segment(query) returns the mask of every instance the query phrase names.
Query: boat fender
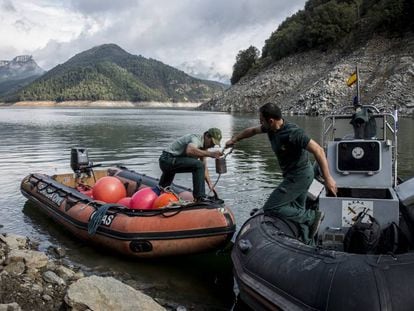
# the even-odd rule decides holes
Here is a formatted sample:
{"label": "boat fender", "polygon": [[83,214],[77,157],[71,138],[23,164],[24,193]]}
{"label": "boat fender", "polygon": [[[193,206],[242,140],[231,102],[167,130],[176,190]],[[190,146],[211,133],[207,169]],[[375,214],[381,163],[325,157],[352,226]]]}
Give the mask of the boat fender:
{"label": "boat fender", "polygon": [[252,246],[252,245],[249,240],[241,239],[238,243],[238,244],[240,251],[244,254],[248,253]]}

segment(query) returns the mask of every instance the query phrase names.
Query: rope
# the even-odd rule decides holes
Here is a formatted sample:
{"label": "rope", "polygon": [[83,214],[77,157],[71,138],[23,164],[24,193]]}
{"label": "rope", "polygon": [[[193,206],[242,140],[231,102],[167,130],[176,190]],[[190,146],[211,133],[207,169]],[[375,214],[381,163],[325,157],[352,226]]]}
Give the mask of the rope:
{"label": "rope", "polygon": [[[218,174],[218,176],[214,184],[213,185],[212,189],[214,189],[218,182],[222,174]],[[208,194],[209,196],[212,191],[210,188],[210,192],[209,190]]]}
{"label": "rope", "polygon": [[[158,191],[161,191],[165,193],[170,193],[174,195],[178,200],[178,206],[181,206],[186,203],[188,202],[186,201],[179,196],[172,188],[172,186],[168,186],[163,188],[163,187],[158,186]],[[173,206],[175,205],[176,207],[177,205],[173,204],[177,202],[171,202],[170,205]]]}
{"label": "rope", "polygon": [[96,233],[97,229],[101,223],[108,210],[114,204],[104,204],[93,213],[91,218],[88,224],[88,232],[90,235],[94,235]]}

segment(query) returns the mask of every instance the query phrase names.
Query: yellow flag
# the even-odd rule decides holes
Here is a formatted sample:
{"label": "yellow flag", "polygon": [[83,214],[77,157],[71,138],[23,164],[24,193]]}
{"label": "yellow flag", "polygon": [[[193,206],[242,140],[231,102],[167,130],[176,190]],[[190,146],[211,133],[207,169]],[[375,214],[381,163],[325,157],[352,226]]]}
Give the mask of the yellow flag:
{"label": "yellow flag", "polygon": [[349,87],[352,86],[356,81],[357,83],[358,76],[357,78],[357,73],[356,71],[348,78],[347,83],[347,84]]}

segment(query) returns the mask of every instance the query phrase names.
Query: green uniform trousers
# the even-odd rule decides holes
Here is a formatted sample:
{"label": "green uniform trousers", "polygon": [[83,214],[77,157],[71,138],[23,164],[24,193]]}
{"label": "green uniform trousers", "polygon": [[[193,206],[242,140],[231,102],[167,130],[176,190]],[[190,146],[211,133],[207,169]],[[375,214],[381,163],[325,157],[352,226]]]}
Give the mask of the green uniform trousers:
{"label": "green uniform trousers", "polygon": [[275,216],[295,222],[300,226],[302,238],[305,244],[314,245],[314,240],[309,238],[309,226],[314,222],[315,216],[315,210],[306,209],[305,205],[308,191],[314,177],[313,167],[310,165],[305,168],[292,174],[287,174],[282,182],[270,195],[263,207],[265,215]]}
{"label": "green uniform trousers", "polygon": [[192,173],[193,189],[193,195],[195,199],[205,196],[205,170],[203,162],[200,160],[195,158],[183,156],[174,156],[171,154],[164,151],[159,159],[159,164],[162,171],[162,175],[159,182],[159,185],[164,188],[171,185],[176,173]]}

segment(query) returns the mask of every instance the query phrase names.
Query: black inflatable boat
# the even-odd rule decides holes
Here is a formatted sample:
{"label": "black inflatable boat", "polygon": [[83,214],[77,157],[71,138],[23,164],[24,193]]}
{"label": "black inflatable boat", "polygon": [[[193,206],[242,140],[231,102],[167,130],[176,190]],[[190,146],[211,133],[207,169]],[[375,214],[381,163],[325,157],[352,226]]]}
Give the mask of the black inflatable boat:
{"label": "black inflatable boat", "polygon": [[[381,111],[371,106],[365,106],[356,111],[349,108],[324,119],[324,145],[332,174],[338,185],[338,197],[327,197],[321,182],[315,180],[309,191],[307,208],[318,208],[326,214],[317,236],[317,247],[308,246],[298,240],[298,230],[294,224],[280,219],[265,216],[261,210],[255,212],[244,224],[238,233],[232,253],[235,275],[238,285],[241,299],[255,310],[414,310],[414,254],[412,241],[414,224],[414,178],[401,183],[397,177],[397,144],[398,120],[396,111],[389,112]],[[351,247],[351,232],[362,223],[373,232],[372,228],[377,225],[378,236],[374,246],[369,249]],[[365,128],[359,124],[357,132],[354,127],[355,119],[362,116]]]}

